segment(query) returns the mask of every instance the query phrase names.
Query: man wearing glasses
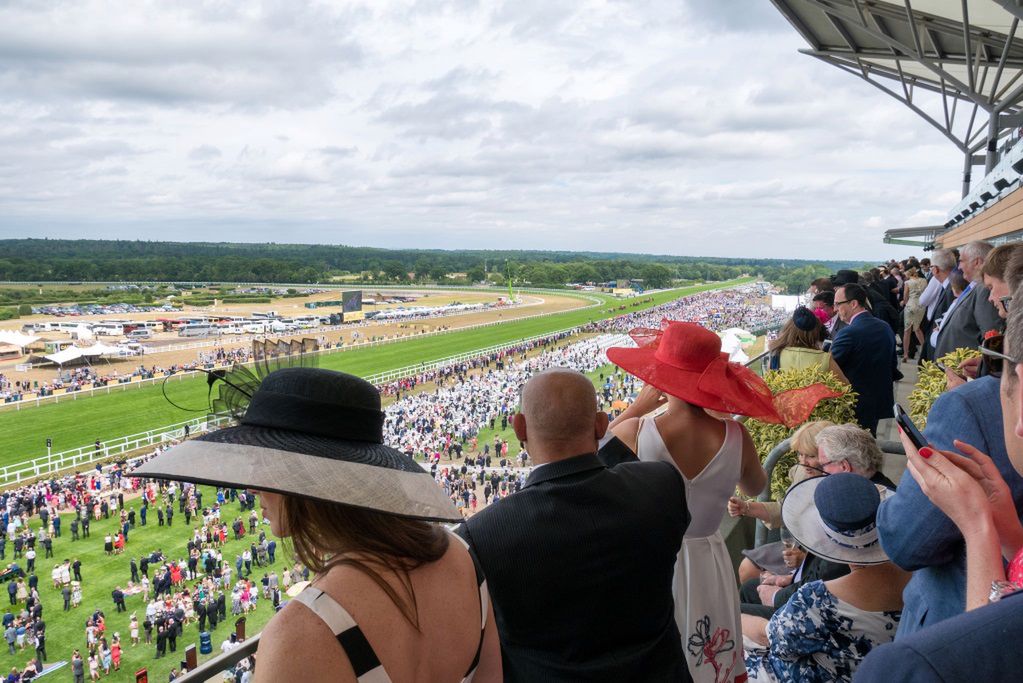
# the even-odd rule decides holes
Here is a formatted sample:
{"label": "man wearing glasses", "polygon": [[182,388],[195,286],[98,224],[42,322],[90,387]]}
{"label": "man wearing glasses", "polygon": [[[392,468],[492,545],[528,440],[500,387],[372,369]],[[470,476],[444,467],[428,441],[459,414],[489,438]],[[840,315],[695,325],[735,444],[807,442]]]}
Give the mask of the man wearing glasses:
{"label": "man wearing glasses", "polygon": [[966,245],[962,250],[959,264],[965,278],[969,284],[959,297],[953,302],[931,336],[931,341],[935,348],[935,358],[939,358],[959,348],[978,348],[985,332],[994,329],[1001,329],[1001,322],[997,311],[989,300],[989,290],[981,283],[981,271],[987,257],[993,247],[988,242],[974,241]]}
{"label": "man wearing glasses", "polygon": [[930,344],[930,337],[936,321],[940,319],[948,309],[954,299],[950,276],[957,263],[956,258],[952,251],[948,249],[941,249],[934,252],[929,268],[929,283],[920,297],[920,305],[926,308],[926,314],[921,328],[925,335],[925,343],[921,355],[921,360],[933,360],[934,347]]}
{"label": "man wearing glasses", "polygon": [[834,305],[841,319],[849,324],[836,334],[831,349],[832,356],[848,379],[857,396],[855,411],[857,422],[875,436],[879,420],[891,417],[891,407],[894,402],[893,384],[897,367],[897,358],[895,352],[895,337],[891,327],[871,314],[867,307],[867,291],[859,284],[847,284],[836,289]]}
{"label": "man wearing glasses", "polygon": [[824,428],[817,437],[819,468],[826,474],[846,473],[851,472],[867,478],[874,483],[896,491],[896,484],[879,470],[883,462],[883,455],[875,439],[864,430],[852,424],[843,424]]}

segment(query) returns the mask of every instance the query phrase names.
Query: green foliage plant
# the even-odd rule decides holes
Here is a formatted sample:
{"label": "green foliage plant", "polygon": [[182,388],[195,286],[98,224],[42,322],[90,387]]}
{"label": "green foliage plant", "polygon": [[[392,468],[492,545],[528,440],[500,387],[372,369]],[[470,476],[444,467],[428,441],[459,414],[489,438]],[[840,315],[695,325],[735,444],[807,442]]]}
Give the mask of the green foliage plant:
{"label": "green foliage plant", "polygon": [[[765,373],[764,380],[775,395],[788,390],[822,383],[834,390],[842,392],[842,396],[821,400],[806,421],[827,420],[839,424],[855,422],[854,409],[857,394],[846,384],[837,379],[829,370],[813,367],[809,368],[772,371]],[[766,423],[752,418],[744,423],[763,462],[777,444],[792,435],[799,425],[790,429],[784,425]],[[796,462],[796,454],[790,451],[778,461],[773,470],[770,486],[772,499],[781,500],[790,485],[789,470]]]}
{"label": "green foliage plant", "polygon": [[[939,368],[935,362],[925,361],[921,364],[918,374],[918,379],[914,389],[908,396],[910,415],[916,425],[921,429],[925,427],[930,409],[939,396],[947,390],[947,378],[945,372]],[[956,368],[965,360],[981,356],[977,349],[960,348],[938,359],[938,363],[950,368]]]}

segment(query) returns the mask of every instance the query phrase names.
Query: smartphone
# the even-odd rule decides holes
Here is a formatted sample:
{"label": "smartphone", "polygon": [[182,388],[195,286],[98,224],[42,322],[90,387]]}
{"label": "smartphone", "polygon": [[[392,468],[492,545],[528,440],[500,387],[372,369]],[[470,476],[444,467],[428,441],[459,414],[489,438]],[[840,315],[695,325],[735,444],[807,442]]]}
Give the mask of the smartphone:
{"label": "smartphone", "polygon": [[950,371],[955,375],[963,379],[967,379],[963,374],[956,369],[952,369],[942,363],[935,361],[935,365],[944,372]]}
{"label": "smartphone", "polygon": [[897,423],[902,429],[916,448],[920,449],[928,445],[927,440],[900,404],[896,403],[894,406],[894,412]]}

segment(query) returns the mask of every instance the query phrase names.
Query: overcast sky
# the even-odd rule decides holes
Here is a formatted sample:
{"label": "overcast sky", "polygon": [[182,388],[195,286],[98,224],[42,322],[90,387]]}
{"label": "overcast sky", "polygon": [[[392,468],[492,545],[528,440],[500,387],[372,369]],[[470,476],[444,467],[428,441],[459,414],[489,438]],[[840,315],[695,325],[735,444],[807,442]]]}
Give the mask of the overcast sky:
{"label": "overcast sky", "polygon": [[958,198],[961,156],[937,131],[869,85],[798,52],[804,42],[767,0],[564,1],[556,0],[373,2],[132,2],[9,0],[0,5],[0,237],[74,237],[324,243],[388,247],[565,249],[723,256],[882,259],[915,252],[881,243],[884,228],[940,223]]}

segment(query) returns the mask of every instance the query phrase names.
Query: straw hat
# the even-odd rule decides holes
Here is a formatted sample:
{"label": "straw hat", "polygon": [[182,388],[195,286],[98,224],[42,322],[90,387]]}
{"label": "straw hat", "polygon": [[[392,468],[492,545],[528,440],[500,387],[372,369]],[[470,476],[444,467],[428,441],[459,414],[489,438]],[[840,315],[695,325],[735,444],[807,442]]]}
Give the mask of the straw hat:
{"label": "straw hat", "polygon": [[405,455],[382,443],[384,418],[377,389],[363,379],[344,373],[314,368],[294,367],[273,371],[264,378],[249,398],[239,425],[212,432],[174,446],[132,471],[130,475],[242,488],[250,488],[330,502],[412,518],[436,521],[463,521],[459,513],[431,475]]}
{"label": "straw hat", "polygon": [[834,562],[864,565],[878,564],[889,561],[879,541],[876,516],[879,503],[894,492],[860,475],[852,473],[838,473],[804,480],[789,489],[782,506],[783,523],[798,543],[815,555]]}

